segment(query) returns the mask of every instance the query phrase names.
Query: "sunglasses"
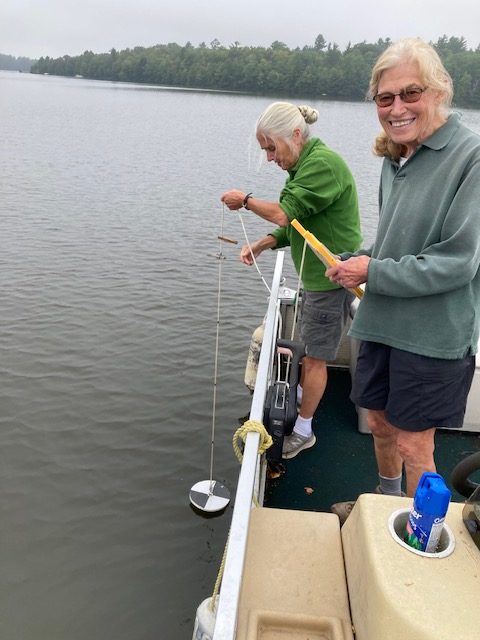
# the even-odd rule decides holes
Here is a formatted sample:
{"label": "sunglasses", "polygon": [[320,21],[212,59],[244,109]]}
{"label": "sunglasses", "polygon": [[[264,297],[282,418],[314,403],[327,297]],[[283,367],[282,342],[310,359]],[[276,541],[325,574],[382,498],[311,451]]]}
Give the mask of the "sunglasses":
{"label": "sunglasses", "polygon": [[411,87],[409,88],[403,89],[398,93],[392,93],[388,92],[376,94],[373,98],[378,107],[387,107],[392,105],[396,96],[399,96],[403,103],[414,103],[419,101],[423,93],[428,87],[423,88],[417,87]]}

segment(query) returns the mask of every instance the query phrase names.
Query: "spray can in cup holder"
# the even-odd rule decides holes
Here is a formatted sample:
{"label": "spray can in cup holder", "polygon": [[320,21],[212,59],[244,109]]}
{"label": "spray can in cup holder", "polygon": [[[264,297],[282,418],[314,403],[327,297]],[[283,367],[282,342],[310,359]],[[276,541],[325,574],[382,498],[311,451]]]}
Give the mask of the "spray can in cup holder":
{"label": "spray can in cup holder", "polygon": [[413,548],[428,553],[435,553],[440,537],[451,497],[451,493],[444,480],[439,474],[431,472],[424,472],[421,477],[415,493],[413,505],[407,521],[404,541]]}

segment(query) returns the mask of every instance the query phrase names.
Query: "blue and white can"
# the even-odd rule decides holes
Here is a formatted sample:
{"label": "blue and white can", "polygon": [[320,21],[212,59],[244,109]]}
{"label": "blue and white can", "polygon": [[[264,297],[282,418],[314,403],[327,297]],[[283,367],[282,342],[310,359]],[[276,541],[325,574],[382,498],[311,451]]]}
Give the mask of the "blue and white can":
{"label": "blue and white can", "polygon": [[413,505],[407,521],[404,541],[413,548],[428,553],[435,553],[437,548],[451,497],[451,493],[442,477],[438,474],[430,472],[424,472],[421,477],[415,495]]}

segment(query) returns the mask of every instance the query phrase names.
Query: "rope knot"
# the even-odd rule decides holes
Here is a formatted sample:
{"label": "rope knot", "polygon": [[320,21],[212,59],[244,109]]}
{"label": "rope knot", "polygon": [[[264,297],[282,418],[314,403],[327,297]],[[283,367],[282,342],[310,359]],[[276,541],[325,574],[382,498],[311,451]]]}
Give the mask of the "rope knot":
{"label": "rope knot", "polygon": [[242,426],[238,428],[233,437],[233,447],[239,462],[242,462],[243,456],[238,441],[240,438],[245,443],[248,432],[257,432],[260,434],[260,438],[258,450],[259,454],[262,454],[274,443],[270,435],[267,431],[265,427],[261,422],[253,420],[247,420]]}

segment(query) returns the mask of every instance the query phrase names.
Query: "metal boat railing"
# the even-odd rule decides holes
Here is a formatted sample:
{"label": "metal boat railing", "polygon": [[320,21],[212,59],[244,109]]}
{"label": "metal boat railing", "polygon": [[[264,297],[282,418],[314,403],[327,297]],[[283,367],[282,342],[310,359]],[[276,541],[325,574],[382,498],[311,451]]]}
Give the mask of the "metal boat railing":
{"label": "metal boat railing", "polygon": [[[229,536],[228,547],[218,603],[213,640],[234,640],[236,635],[237,617],[252,504],[253,498],[258,497],[261,492],[261,466],[258,451],[260,435],[252,431],[246,438]],[[279,318],[279,292],[282,279],[284,252],[278,250],[265,324],[264,334],[258,367],[256,382],[251,405],[250,419],[262,422],[266,395],[271,379],[272,364],[274,356]]]}

